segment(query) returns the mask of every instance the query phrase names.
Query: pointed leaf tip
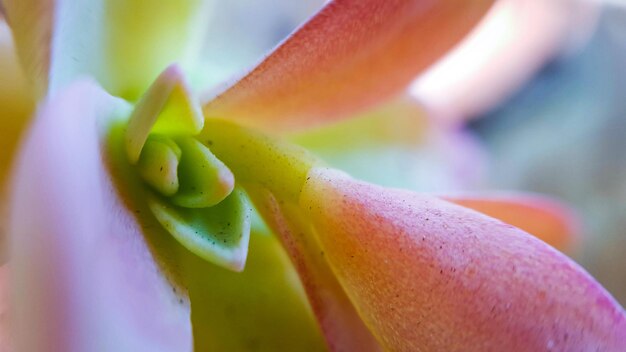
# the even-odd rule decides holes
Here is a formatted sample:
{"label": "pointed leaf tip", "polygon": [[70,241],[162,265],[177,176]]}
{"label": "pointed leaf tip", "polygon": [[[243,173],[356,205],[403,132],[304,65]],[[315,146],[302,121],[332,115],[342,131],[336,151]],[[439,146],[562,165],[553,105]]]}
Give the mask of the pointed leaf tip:
{"label": "pointed leaf tip", "polygon": [[626,351],[626,317],[623,309],[602,287],[579,266],[546,244],[518,229],[474,211],[435,198],[401,190],[388,189],[360,182],[327,169],[316,168],[311,171],[300,198],[300,208],[307,212],[325,256],[351,300],[369,327],[387,349],[412,351],[419,350],[449,351],[454,350],[498,350],[505,346],[512,350],[590,350]]}
{"label": "pointed leaf tip", "polygon": [[163,71],[137,103],[129,121],[126,134],[126,148],[129,160],[133,165],[139,159],[142,149],[150,132],[171,135],[195,135],[203,129],[204,119],[198,101],[194,98],[181,70],[177,65],[173,64]]}
{"label": "pointed leaf tip", "polygon": [[155,195],[148,198],[148,205],[160,224],[186,248],[202,258],[235,271],[240,271],[244,268],[247,255],[250,235],[251,208],[243,191],[235,189],[228,197],[215,206],[206,208],[185,208],[172,205],[170,201]]}

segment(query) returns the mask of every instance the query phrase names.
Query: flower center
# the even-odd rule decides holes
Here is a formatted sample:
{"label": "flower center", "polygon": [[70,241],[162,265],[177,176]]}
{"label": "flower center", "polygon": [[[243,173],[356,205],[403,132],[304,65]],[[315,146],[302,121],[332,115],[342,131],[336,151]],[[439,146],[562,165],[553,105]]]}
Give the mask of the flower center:
{"label": "flower center", "polygon": [[125,149],[130,164],[134,165],[139,176],[149,187],[147,201],[152,212],[163,227],[187,249],[205,259],[234,270],[242,270],[246,258],[250,227],[250,206],[244,192],[235,186],[235,177],[228,167],[212,153],[210,149],[195,137],[203,128],[204,120],[198,103],[192,96],[181,71],[177,66],[170,66],[161,74],[136,105],[129,120],[125,138]]}
{"label": "flower center", "polygon": [[234,270],[242,270],[245,263],[250,229],[251,206],[239,184],[250,185],[267,189],[280,199],[296,203],[308,173],[313,166],[319,164],[318,160],[302,148],[230,122],[213,118],[205,119],[198,103],[191,95],[180,69],[173,64],[163,72],[138,102],[129,120],[125,138],[125,147],[129,162],[136,167],[137,173],[149,187],[148,205],[160,224],[185,247],[205,259]]}

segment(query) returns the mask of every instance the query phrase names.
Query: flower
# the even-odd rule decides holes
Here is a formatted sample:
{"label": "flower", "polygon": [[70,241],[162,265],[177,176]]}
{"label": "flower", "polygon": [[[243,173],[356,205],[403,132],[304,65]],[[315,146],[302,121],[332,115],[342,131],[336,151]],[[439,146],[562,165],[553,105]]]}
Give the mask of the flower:
{"label": "flower", "polygon": [[[203,120],[183,76],[175,67],[166,69],[144,95],[147,77],[170,58],[126,55],[136,70],[125,71],[124,53],[138,49],[128,41],[111,51],[122,56],[109,59],[96,39],[105,31],[113,39],[121,28],[100,27],[110,14],[122,24],[132,20],[119,3],[4,2],[20,55],[44,99],[20,152],[11,188],[10,223],[16,342],[23,350],[189,350],[193,342],[197,350],[323,348],[318,335],[294,285],[284,255],[270,237],[252,236],[251,275],[235,278],[200,257],[237,270],[247,252],[248,212],[239,202],[224,204],[231,196],[241,199],[230,176],[243,187],[280,239],[299,276],[329,348],[336,350],[494,349],[505,344],[514,349],[620,349],[626,342],[624,312],[608,293],[577,265],[540,240],[516,228],[469,209],[475,207],[493,216],[514,219],[509,211],[523,211],[525,223],[562,222],[562,209],[532,199],[507,199],[503,208],[499,199],[449,198],[465,207],[434,197],[366,184],[324,166],[304,150],[270,135],[267,130],[282,130],[335,120],[353,111],[370,107],[401,92],[414,76],[450,48],[480,18],[491,2],[336,0],[328,4],[248,74],[202,107]],[[259,292],[268,279],[274,280],[269,287],[286,291],[247,306],[246,291]],[[214,241],[225,219],[236,221],[232,247]],[[78,78],[86,73],[97,78],[112,92],[137,101],[134,105],[110,95],[95,82]],[[185,186],[194,185],[198,176],[215,178],[205,189],[214,199]],[[270,309],[279,319],[258,322],[250,309]],[[178,178],[155,177],[154,165],[178,170]],[[173,4],[183,17],[193,13],[197,1]],[[186,27],[177,15],[164,12],[174,31]],[[174,292],[183,288],[190,300],[192,327],[187,303]],[[277,335],[274,323],[294,336]],[[239,328],[219,326],[225,321],[240,323]],[[179,45],[178,37],[156,39]],[[158,8],[146,7],[151,13],[162,14]],[[143,31],[130,29],[129,38]],[[190,197],[176,198],[181,191]]]}

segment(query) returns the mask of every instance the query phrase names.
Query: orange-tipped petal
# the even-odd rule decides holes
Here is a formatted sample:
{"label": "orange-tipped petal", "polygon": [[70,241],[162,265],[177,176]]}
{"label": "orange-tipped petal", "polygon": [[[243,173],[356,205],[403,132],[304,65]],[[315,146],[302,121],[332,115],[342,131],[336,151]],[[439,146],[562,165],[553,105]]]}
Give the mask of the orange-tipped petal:
{"label": "orange-tipped petal", "polygon": [[516,228],[471,210],[434,198],[400,190],[392,190],[356,181],[340,173],[323,169],[313,169],[302,191],[300,203],[302,209],[307,210],[327,260],[365,322],[387,349],[397,351],[478,351],[507,349],[512,351],[569,350],[596,350],[617,351],[626,350],[626,319],[624,311],[608,293],[578,265],[546,244]]}
{"label": "orange-tipped petal", "polygon": [[[13,179],[10,223],[12,291],[17,348],[23,351],[190,351],[192,343],[189,309],[173,292],[145,242],[142,226],[137,217],[139,213],[149,214],[146,207],[129,207],[126,200],[118,194],[110,173],[104,133],[118,116],[131,114],[127,104],[108,95],[90,81],[80,81],[50,98],[41,109],[27,138],[17,162],[17,171]],[[152,219],[151,232],[168,237]],[[116,147],[123,158],[121,138]]]}
{"label": "orange-tipped petal", "polygon": [[441,198],[454,203],[472,209],[517,227],[537,237],[545,242],[562,251],[566,252],[574,248],[579,228],[577,219],[570,209],[558,202],[545,196],[529,194],[492,194],[494,195],[466,196],[446,196]]}
{"label": "orange-tipped petal", "polygon": [[301,213],[295,205],[277,201],[268,191],[258,190],[250,193],[257,203],[265,218],[276,232],[297,271],[317,320],[326,340],[327,345],[331,351],[350,351],[373,352],[383,350],[360,318],[326,262],[324,252],[320,250],[319,246],[310,232],[307,224]]}
{"label": "orange-tipped petal", "polygon": [[288,129],[333,120],[355,111],[369,107],[398,93],[407,86],[414,77],[446,52],[470,30],[488,9],[493,0],[333,0],[289,38],[253,70],[214,100],[205,105],[205,116],[229,118],[267,129]]}

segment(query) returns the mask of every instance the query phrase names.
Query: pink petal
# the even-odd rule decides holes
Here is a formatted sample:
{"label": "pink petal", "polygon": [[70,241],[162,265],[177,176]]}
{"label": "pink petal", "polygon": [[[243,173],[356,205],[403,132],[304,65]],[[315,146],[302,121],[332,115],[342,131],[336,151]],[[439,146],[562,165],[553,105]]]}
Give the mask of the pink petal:
{"label": "pink petal", "polygon": [[469,351],[499,350],[504,346],[510,351],[569,350],[626,350],[626,318],[623,310],[605,290],[581,268],[566,257],[542,242],[518,229],[478,213],[438,199],[405,191],[387,189],[353,180],[342,174],[322,169],[313,169],[301,194],[301,207],[307,210],[327,259],[356,308],[386,349],[397,351]]}
{"label": "pink petal", "polygon": [[289,38],[253,70],[217,98],[205,106],[205,115],[211,117],[224,117],[266,128],[285,129],[334,120],[357,110],[362,110],[388,98],[404,89],[416,75],[440,57],[465,35],[489,8],[492,0],[459,1],[449,0],[336,0],[331,2]]}
{"label": "pink petal", "polygon": [[295,206],[277,202],[275,198],[267,191],[260,191],[251,194],[255,198],[258,206],[271,227],[275,230],[298,273],[307,295],[309,301],[328,345],[330,351],[381,351],[382,349],[363,322],[334,276],[324,257],[324,252],[320,250],[319,246],[308,229],[305,220]]}
{"label": "pink petal", "polygon": [[[11,258],[17,346],[26,351],[190,351],[192,343],[189,310],[175,295],[156,264],[143,236],[143,226],[160,236],[166,236],[154,222],[140,224],[134,213],[148,210],[140,207],[129,208],[129,200],[117,193],[109,168],[116,170],[117,163],[107,164],[109,153],[104,153],[102,130],[106,132],[116,116],[129,114],[129,107],[123,102],[109,96],[90,81],[80,81],[51,98],[40,111],[22,149],[12,187],[13,192],[9,230],[12,239]],[[119,139],[118,155],[124,155]]]}
{"label": "pink petal", "polygon": [[7,352],[14,351],[15,349],[13,345],[14,340],[10,324],[10,316],[11,312],[9,296],[10,291],[9,282],[9,266],[6,264],[0,267],[0,351]]}
{"label": "pink petal", "polygon": [[448,201],[477,211],[519,228],[537,237],[547,243],[562,251],[572,250],[575,244],[579,226],[577,219],[570,209],[556,201],[544,196],[529,194],[488,194],[476,196],[446,196],[442,198]]}

